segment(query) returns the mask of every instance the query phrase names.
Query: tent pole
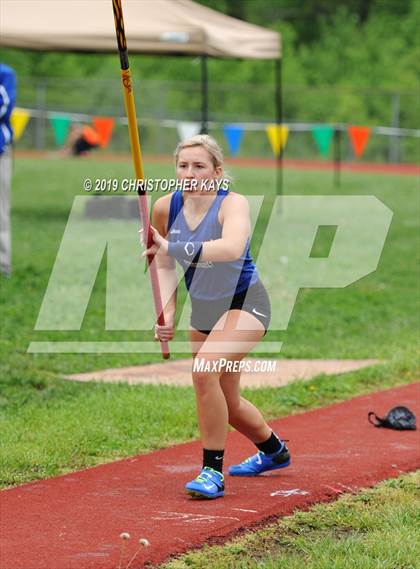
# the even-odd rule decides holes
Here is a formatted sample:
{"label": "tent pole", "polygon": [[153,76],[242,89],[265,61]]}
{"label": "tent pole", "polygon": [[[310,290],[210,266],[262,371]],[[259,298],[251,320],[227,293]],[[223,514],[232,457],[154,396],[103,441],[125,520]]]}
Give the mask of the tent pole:
{"label": "tent pole", "polygon": [[[276,125],[281,126],[283,119],[283,111],[282,88],[282,60],[280,58],[274,60],[275,64],[275,98],[276,120]],[[276,157],[276,195],[282,195],[283,191],[283,152],[281,147]]]}
{"label": "tent pole", "polygon": [[201,100],[202,104],[201,113],[201,134],[208,134],[208,57],[206,53],[201,56]]}

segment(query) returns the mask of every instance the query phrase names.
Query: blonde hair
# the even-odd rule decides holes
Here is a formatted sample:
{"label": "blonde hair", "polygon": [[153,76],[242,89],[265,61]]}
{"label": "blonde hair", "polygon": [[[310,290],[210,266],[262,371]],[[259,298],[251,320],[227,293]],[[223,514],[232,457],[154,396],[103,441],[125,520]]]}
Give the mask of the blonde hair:
{"label": "blonde hair", "polygon": [[223,177],[229,184],[233,183],[233,179],[231,175],[224,170],[224,158],[222,149],[217,142],[212,136],[205,134],[198,134],[183,141],[179,142],[174,152],[175,164],[177,165],[181,150],[192,147],[203,147],[209,153],[214,169],[220,167],[223,173]]}
{"label": "blonde hair", "polygon": [[204,148],[209,154],[211,158],[213,165],[215,169],[219,167],[223,169],[223,163],[224,159],[222,150],[216,140],[212,137],[206,134],[200,134],[192,137],[179,143],[178,144],[174,152],[175,162],[177,164],[181,150],[192,147],[200,146]]}

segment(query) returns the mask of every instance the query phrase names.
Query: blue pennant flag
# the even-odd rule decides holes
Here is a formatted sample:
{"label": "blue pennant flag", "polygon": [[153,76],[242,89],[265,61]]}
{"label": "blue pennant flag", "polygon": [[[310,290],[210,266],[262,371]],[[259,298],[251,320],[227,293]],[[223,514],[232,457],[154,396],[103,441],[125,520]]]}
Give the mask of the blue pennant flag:
{"label": "blue pennant flag", "polygon": [[242,126],[235,124],[226,124],[223,128],[223,132],[228,144],[230,154],[233,156],[237,155],[239,151],[241,143],[244,130]]}

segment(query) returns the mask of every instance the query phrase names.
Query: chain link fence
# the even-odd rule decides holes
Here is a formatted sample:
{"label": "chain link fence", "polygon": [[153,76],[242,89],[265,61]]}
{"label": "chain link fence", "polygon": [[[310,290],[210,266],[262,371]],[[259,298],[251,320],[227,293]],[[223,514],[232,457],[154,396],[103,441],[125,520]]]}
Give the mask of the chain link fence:
{"label": "chain link fence", "polygon": [[[380,89],[284,86],[283,94],[284,122],[290,126],[290,133],[285,154],[288,158],[317,159],[320,155],[311,132],[311,123],[338,125],[344,130],[347,123],[370,126],[385,125],[393,128],[374,128],[363,159],[367,161],[394,162],[417,162],[419,153],[419,93],[415,91],[397,91]],[[19,148],[56,149],[53,131],[49,122],[50,112],[67,113],[76,121],[89,122],[94,115],[115,117],[115,127],[108,151],[113,152],[128,152],[129,146],[121,85],[119,80],[59,78],[37,79],[19,77],[18,106],[31,109],[32,118],[19,144]],[[201,88],[198,82],[174,81],[137,80],[134,85],[143,151],[147,154],[171,154],[178,140],[177,121],[201,121]],[[265,130],[265,124],[275,122],[274,85],[225,83],[209,83],[209,105],[210,131],[227,149],[222,130],[224,123],[241,123],[245,129],[240,155],[244,157],[272,157],[272,152]],[[349,137],[342,136],[342,160],[354,159]],[[302,122],[308,127],[302,129]]]}

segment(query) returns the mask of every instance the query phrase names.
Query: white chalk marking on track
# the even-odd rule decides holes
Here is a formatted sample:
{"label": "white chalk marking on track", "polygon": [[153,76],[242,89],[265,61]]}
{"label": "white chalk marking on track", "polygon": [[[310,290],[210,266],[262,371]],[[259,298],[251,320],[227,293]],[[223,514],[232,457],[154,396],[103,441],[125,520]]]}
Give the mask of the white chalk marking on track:
{"label": "white chalk marking on track", "polygon": [[298,488],[294,488],[296,489],[284,490],[279,490],[274,492],[269,495],[273,497],[275,496],[288,497],[295,495],[307,495],[310,493],[306,491]]}
{"label": "white chalk marking on track", "polygon": [[344,485],[340,483],[338,483],[338,486],[342,486],[341,487],[352,492],[355,492],[355,489],[351,487]]}
{"label": "white chalk marking on track", "polygon": [[160,511],[158,516],[153,516],[152,519],[155,520],[166,520],[181,521],[185,523],[202,522],[208,522],[213,523],[220,519],[225,519],[237,521],[241,521],[236,517],[223,516],[211,515],[204,515],[195,513],[171,512]]}

